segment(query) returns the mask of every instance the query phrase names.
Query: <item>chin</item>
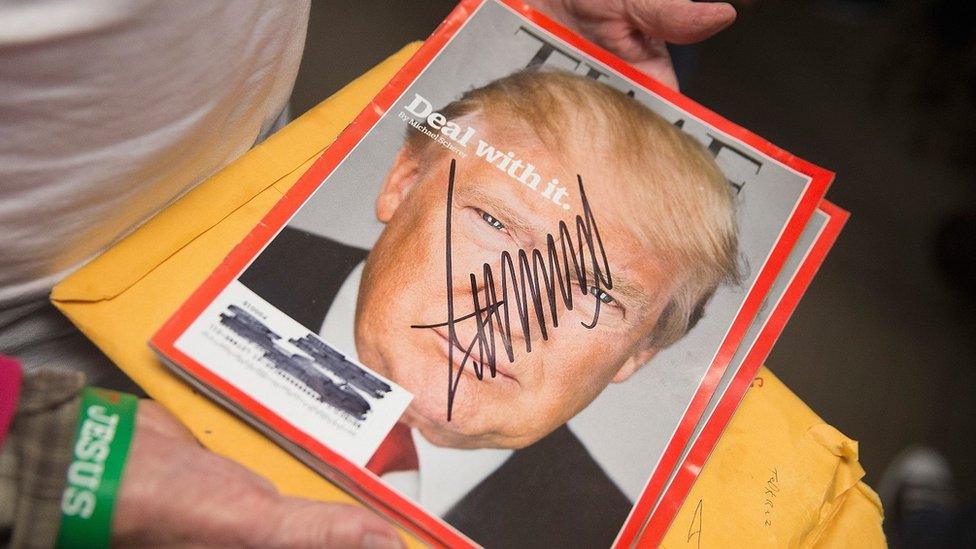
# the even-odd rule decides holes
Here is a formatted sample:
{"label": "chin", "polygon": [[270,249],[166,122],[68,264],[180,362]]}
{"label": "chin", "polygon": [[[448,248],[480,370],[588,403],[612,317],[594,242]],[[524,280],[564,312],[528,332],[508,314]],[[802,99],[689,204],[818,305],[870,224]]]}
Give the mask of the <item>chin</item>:
{"label": "chin", "polygon": [[475,400],[465,398],[472,396],[459,392],[455,397],[451,421],[447,421],[447,396],[446,379],[435,385],[433,381],[427,379],[422,387],[403,386],[415,396],[409,407],[405,419],[406,423],[418,429],[428,441],[435,445],[456,448],[475,448],[487,446],[497,447],[493,442],[496,432],[485,424],[485,419],[492,417],[492,406],[480,406]]}
{"label": "chin", "polygon": [[470,394],[459,393],[455,398],[452,420],[448,422],[446,416],[446,387],[442,396],[439,392],[433,395],[428,387],[427,393],[414,392],[414,399],[406,413],[405,422],[418,430],[431,443],[438,446],[462,449],[492,448],[499,449],[520,449],[537,441],[544,433],[531,432],[530,426],[510,423],[523,415],[517,407],[496,402],[484,397],[476,398]]}
{"label": "chin", "polygon": [[[454,398],[451,421],[447,420],[448,400],[447,359],[436,352],[417,352],[407,356],[389,351],[390,347],[386,347],[387,352],[381,354],[386,358],[381,373],[411,393],[414,397],[403,418],[405,423],[419,430],[428,441],[438,446],[469,449],[486,447],[495,448],[511,448],[524,446],[513,442],[527,439],[518,427],[511,423],[520,416],[520,409],[512,400],[511,389],[493,385],[500,382],[492,379],[479,380],[468,370],[461,378]],[[512,431],[519,431],[518,436],[512,436]]]}

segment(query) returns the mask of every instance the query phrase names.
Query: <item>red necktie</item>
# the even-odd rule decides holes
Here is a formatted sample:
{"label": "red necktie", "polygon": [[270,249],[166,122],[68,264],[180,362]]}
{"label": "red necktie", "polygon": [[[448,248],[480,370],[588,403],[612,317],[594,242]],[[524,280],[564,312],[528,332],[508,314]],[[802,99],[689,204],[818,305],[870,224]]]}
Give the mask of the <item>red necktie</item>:
{"label": "red necktie", "polygon": [[378,476],[392,472],[418,470],[419,464],[416,450],[409,427],[399,421],[390,432],[367,464],[366,468]]}

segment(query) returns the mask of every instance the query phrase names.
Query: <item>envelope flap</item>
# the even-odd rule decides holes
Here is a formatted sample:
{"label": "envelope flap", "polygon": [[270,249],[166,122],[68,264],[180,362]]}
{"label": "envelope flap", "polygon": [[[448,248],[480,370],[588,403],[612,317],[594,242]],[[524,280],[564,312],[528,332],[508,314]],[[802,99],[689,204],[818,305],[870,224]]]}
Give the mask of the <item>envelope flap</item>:
{"label": "envelope flap", "polygon": [[51,299],[60,302],[91,302],[111,299],[123,292],[202,233],[211,228],[264,190],[274,185],[324,150],[358,114],[364,96],[373,96],[378,90],[372,74],[389,72],[402,65],[419,47],[421,43],[411,43],[379,65],[375,67],[232,163],[152,218],[142,226],[52,289]]}

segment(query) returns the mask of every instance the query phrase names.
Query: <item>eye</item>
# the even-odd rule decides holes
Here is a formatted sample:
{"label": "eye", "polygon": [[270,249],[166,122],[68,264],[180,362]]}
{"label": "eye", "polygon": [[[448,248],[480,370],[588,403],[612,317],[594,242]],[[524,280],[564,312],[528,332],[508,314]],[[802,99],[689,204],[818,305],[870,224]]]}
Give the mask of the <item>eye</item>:
{"label": "eye", "polygon": [[616,300],[606,292],[602,290],[597,287],[591,287],[590,290],[590,294],[598,298],[602,302],[606,304],[616,304]]}
{"label": "eye", "polygon": [[480,213],[482,219],[487,223],[494,228],[498,230],[505,230],[505,225],[500,221],[486,212],[482,211]]}

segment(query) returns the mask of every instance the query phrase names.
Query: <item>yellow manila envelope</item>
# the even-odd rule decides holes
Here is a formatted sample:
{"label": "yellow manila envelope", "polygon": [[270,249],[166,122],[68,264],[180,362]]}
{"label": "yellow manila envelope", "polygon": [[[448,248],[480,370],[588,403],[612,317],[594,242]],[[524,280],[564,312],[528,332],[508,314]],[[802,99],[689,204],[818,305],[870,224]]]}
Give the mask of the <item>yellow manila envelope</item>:
{"label": "yellow manila envelope", "polygon": [[[274,135],[170,206],[122,241],[54,288],[51,299],[97,346],[153,398],[179,418],[206,447],[240,463],[273,482],[284,493],[328,501],[353,502],[351,498],[235,416],[202,395],[171,373],[148,347],[147,340],[247,234],[420,46],[412,43]],[[880,508],[875,495],[859,481],[863,473],[857,462],[856,444],[820,420],[764,369],[764,388],[750,391],[678,514],[664,542],[669,547],[846,544],[865,546],[884,544],[880,528]],[[763,489],[770,467],[778,469],[783,480],[773,526],[764,526]]]}
{"label": "yellow manila envelope", "polygon": [[664,538],[662,547],[885,547],[885,540],[881,528],[882,508],[876,494],[860,480],[865,473],[857,461],[857,443],[824,422],[763,366],[710,456]]}

